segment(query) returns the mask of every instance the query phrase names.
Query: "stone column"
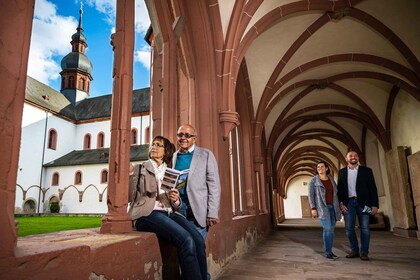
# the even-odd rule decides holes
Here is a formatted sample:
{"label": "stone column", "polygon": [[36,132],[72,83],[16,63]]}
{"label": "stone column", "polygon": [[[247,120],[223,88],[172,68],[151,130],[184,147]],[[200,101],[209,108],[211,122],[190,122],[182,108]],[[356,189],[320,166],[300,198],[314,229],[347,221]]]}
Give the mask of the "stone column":
{"label": "stone column", "polygon": [[0,229],[0,264],[7,266],[11,265],[7,260],[14,257],[14,252],[17,242],[17,230],[14,215],[16,182],[18,163],[21,132],[22,117],[26,83],[28,58],[34,8],[34,0],[16,0],[14,1],[2,1],[0,12],[0,40],[1,44],[0,61],[0,79],[2,83],[2,88],[0,92],[0,153],[1,157],[0,166],[0,220],[1,224]]}
{"label": "stone column", "polygon": [[[409,156],[408,159],[408,166],[410,174],[411,184],[413,195],[414,204],[417,222],[417,226],[419,229],[420,223],[420,173],[418,172],[420,169],[420,152],[416,152],[416,153]],[[416,231],[417,239],[419,239],[420,241],[420,231],[418,230]]]}
{"label": "stone column", "polygon": [[415,226],[413,211],[412,206],[411,192],[408,180],[408,174],[407,163],[404,148],[400,146],[391,150],[386,153],[387,171],[390,184],[390,197],[393,211],[394,221],[394,229],[393,227],[394,234],[406,237],[412,236],[412,230]]}
{"label": "stone column", "polygon": [[111,43],[114,49],[113,86],[112,111],[111,118],[111,142],[109,164],[109,173],[108,196],[107,202],[108,208],[108,213],[103,217],[102,222],[101,233],[122,233],[132,231],[131,217],[127,214],[130,154],[131,118],[132,108],[133,76],[134,31],[134,13],[135,9],[134,0],[117,0],[116,33],[113,34]]}

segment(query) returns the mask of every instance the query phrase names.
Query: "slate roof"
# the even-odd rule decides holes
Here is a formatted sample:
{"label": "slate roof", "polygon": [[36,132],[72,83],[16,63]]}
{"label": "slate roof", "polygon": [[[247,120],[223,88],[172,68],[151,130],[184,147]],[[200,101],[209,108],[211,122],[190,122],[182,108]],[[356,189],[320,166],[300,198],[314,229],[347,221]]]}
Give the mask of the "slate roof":
{"label": "slate roof", "polygon": [[29,76],[27,76],[25,99],[44,108],[52,111],[58,113],[64,108],[69,106],[73,107],[68,99],[64,95],[48,86]]}
{"label": "slate roof", "polygon": [[[44,167],[51,167],[68,166],[93,164],[108,163],[109,157],[109,148],[103,148],[101,149],[81,150],[73,151],[59,158],[48,163],[44,164]],[[148,159],[148,152],[149,144],[143,145],[132,145],[130,148],[130,161],[144,161]]]}
{"label": "slate roof", "polygon": [[[75,121],[85,120],[110,117],[111,113],[112,95],[110,94],[97,97],[84,99],[73,106],[70,102],[64,95],[48,86],[36,80],[29,76],[27,76],[26,90],[25,99],[45,109],[50,110],[55,113],[65,116]],[[141,89],[133,90],[132,107],[132,114],[141,113],[148,113],[150,108],[150,88],[145,88]]]}

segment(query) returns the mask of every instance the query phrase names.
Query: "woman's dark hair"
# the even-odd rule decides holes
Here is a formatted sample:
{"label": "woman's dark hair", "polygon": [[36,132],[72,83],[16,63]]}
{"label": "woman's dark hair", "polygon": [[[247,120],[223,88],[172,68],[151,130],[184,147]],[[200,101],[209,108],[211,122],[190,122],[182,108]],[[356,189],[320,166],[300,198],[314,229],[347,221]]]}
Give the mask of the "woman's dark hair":
{"label": "woman's dark hair", "polygon": [[[152,141],[151,143],[155,142],[153,141],[158,141],[162,142],[164,147],[164,151],[163,162],[164,162],[168,165],[171,165],[172,161],[173,154],[175,151],[175,146],[166,138],[162,136],[155,136]],[[150,149],[148,155],[150,159]]]}
{"label": "woman's dark hair", "polygon": [[327,169],[326,171],[326,175],[329,175],[330,173],[330,169],[328,165],[325,161],[319,161],[316,166],[316,173],[318,173],[317,170],[317,166],[320,164],[324,164],[325,168]]}

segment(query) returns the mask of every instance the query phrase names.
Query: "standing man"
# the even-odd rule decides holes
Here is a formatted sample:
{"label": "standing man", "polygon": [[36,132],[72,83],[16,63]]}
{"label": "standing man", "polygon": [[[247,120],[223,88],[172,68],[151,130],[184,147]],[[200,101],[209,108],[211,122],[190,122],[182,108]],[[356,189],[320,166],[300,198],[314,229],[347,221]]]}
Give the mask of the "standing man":
{"label": "standing man", "polygon": [[[353,151],[349,151],[346,156],[347,167],[343,168],[339,170],[337,187],[338,189],[338,196],[340,203],[340,208],[344,214],[346,234],[348,238],[351,251],[345,258],[353,258],[360,257],[360,259],[365,261],[369,260],[368,254],[369,252],[370,232],[369,225],[369,216],[374,215],[378,212],[379,204],[378,199],[377,190],[372,170],[367,167],[359,165],[359,158],[357,152]],[[356,214],[359,220],[361,240],[361,249],[359,254],[359,248],[358,241],[355,230],[355,224]]]}
{"label": "standing man", "polygon": [[175,169],[180,170],[190,169],[187,180],[186,186],[180,190],[180,194],[183,205],[180,212],[186,216],[188,220],[192,221],[205,240],[209,228],[218,222],[218,216],[220,201],[220,193],[221,189],[217,163],[213,154],[210,150],[196,146],[197,133],[194,127],[188,124],[185,124],[179,127],[177,134],[177,142],[179,147],[178,151],[174,153],[173,160],[173,165]]}

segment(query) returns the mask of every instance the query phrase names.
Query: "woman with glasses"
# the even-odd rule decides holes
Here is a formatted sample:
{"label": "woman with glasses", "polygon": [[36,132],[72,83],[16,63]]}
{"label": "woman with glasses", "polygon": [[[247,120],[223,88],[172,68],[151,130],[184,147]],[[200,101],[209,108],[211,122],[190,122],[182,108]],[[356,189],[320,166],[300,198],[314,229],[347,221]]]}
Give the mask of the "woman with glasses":
{"label": "woman with glasses", "polygon": [[183,216],[175,212],[180,208],[182,204],[178,190],[174,188],[167,192],[160,188],[167,165],[171,163],[172,157],[174,151],[173,144],[167,139],[161,136],[156,136],[153,140],[149,150],[149,160],[139,165],[134,166],[130,173],[130,180],[129,199],[130,203],[129,210],[135,229],[141,231],[152,232],[156,234],[158,238],[162,239],[173,245],[177,248],[178,258],[183,279],[205,279],[207,274],[207,265],[204,239],[191,223]]}
{"label": "woman with glasses", "polygon": [[317,175],[312,178],[309,183],[309,202],[312,209],[311,212],[313,219],[318,217],[323,228],[323,240],[326,260],[333,260],[337,257],[332,251],[336,221],[341,220],[341,211],[339,207],[336,184],[333,178],[329,176],[330,172],[327,162],[321,161],[317,164],[316,169]]}

